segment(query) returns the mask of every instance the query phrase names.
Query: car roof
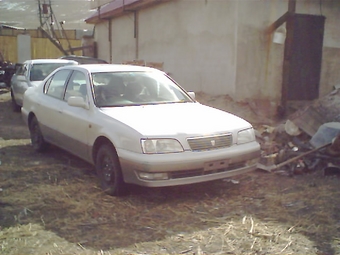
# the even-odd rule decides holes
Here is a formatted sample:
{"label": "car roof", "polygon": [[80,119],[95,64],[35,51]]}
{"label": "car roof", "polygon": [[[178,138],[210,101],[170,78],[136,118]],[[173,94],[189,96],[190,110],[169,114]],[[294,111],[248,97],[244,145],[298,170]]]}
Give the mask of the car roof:
{"label": "car roof", "polygon": [[78,62],[72,60],[56,59],[30,59],[32,60],[27,60],[23,63],[30,63],[34,64],[45,63],[67,63],[78,64]]}
{"label": "car roof", "polygon": [[91,73],[104,72],[121,72],[128,71],[126,72],[133,71],[152,71],[163,72],[159,70],[154,68],[149,67],[132,65],[120,64],[81,64],[83,65],[69,66],[62,67],[62,69],[67,69],[84,70],[84,69]]}

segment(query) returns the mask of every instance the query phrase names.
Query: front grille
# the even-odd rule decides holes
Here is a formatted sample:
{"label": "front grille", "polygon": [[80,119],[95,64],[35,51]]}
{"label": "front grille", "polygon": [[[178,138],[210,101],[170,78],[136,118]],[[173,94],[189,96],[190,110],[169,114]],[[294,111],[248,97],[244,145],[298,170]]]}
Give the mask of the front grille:
{"label": "front grille", "polygon": [[187,140],[192,151],[212,150],[221,148],[230,147],[232,144],[232,134],[224,134],[222,135],[208,136],[200,137],[188,138]]}
{"label": "front grille", "polygon": [[173,179],[187,178],[190,177],[201,176],[213,174],[218,173],[225,172],[241,168],[246,167],[246,166],[245,162],[237,162],[239,163],[234,163],[225,168],[216,169],[212,170],[204,171],[204,169],[194,169],[190,170],[180,171],[169,172],[170,178]]}

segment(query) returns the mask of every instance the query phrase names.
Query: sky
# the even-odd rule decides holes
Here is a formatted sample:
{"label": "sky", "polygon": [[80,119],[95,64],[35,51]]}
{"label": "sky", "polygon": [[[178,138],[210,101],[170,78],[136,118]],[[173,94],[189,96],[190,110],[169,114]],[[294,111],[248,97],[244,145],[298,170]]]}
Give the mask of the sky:
{"label": "sky", "polygon": [[[30,29],[37,29],[40,25],[38,0],[0,0],[0,24],[8,25]],[[84,20],[89,17],[95,10],[90,10],[90,0],[51,0],[51,4],[53,12],[58,22],[65,21],[64,29],[76,29],[85,30],[83,29],[92,30],[94,25],[86,24]],[[41,3],[45,2],[49,4],[49,0],[40,0]]]}

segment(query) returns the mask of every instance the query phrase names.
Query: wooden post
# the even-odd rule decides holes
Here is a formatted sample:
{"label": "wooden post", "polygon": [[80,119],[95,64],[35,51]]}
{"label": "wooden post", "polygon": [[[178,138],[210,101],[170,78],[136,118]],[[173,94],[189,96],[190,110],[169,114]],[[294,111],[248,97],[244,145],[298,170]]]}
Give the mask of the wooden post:
{"label": "wooden post", "polygon": [[284,46],[284,53],[283,68],[282,77],[281,98],[281,103],[280,107],[279,112],[280,115],[284,115],[286,111],[287,103],[287,91],[288,91],[290,72],[289,74],[290,69],[291,51],[291,46],[294,33],[294,29],[292,20],[293,19],[289,18],[295,14],[296,6],[296,0],[289,0],[288,7],[288,14],[286,17],[286,30],[287,30],[285,43]]}

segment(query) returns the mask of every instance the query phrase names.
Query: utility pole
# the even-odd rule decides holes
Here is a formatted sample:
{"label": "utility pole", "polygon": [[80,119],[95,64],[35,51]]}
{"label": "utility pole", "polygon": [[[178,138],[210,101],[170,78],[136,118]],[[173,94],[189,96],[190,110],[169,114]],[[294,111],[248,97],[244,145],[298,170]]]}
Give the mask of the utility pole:
{"label": "utility pole", "polygon": [[[69,55],[68,53],[63,47],[59,39],[58,38],[58,34],[56,33],[55,26],[60,32],[59,24],[53,12],[52,6],[51,4],[51,0],[42,0],[38,0],[40,26],[39,28],[46,37],[65,55]],[[68,42],[69,44],[68,38],[66,38]],[[71,51],[71,46],[70,49]]]}

